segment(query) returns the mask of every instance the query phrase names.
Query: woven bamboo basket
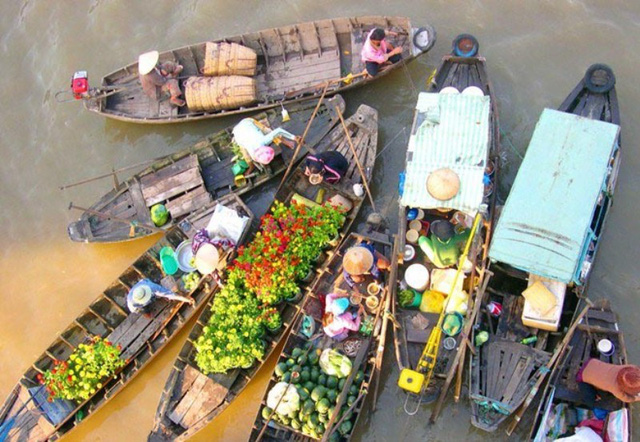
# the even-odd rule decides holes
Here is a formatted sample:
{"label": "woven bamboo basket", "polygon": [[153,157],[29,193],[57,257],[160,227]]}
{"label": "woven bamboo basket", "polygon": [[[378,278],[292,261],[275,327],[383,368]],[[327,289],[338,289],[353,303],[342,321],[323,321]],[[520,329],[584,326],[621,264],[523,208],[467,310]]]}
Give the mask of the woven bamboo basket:
{"label": "woven bamboo basket", "polygon": [[236,43],[217,43],[207,42],[205,46],[205,61],[203,70],[203,74],[209,76],[239,75],[246,76],[253,76],[256,74],[257,62],[257,54],[252,49]]}
{"label": "woven bamboo basket", "polygon": [[213,111],[227,109],[233,109],[256,102],[256,81],[252,78],[240,76],[222,76],[220,77],[190,77],[185,82],[185,96],[188,108],[192,111]]}

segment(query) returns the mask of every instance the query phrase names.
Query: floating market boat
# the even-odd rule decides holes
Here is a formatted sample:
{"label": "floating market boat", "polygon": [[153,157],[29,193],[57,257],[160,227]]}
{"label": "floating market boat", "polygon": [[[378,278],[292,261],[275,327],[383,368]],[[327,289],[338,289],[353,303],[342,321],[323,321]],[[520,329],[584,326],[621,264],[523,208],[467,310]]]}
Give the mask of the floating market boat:
{"label": "floating market boat", "polygon": [[[622,402],[609,392],[605,392],[583,383],[577,382],[577,374],[590,358],[595,358],[605,362],[617,365],[627,365],[627,351],[622,332],[619,327],[617,315],[611,310],[610,303],[606,300],[600,300],[593,305],[581,320],[569,342],[565,354],[561,355],[559,363],[555,368],[543,393],[534,424],[528,440],[541,441],[554,440],[566,434],[572,434],[577,422],[574,417],[587,415],[596,408],[605,411],[605,430],[610,421],[627,422],[617,428],[627,428],[626,440],[632,440],[632,421],[631,404]],[[602,340],[609,340],[613,345],[613,354],[603,354],[598,351],[598,343]],[[609,441],[614,439],[609,433]]]}
{"label": "floating market boat", "polygon": [[[283,441],[296,440],[349,440],[360,416],[365,399],[371,389],[374,373],[381,368],[376,366],[376,357],[381,364],[384,348],[382,326],[388,293],[388,275],[383,271],[381,281],[375,281],[370,274],[360,283],[351,288],[345,281],[342,264],[343,256],[348,249],[363,243],[372,245],[379,254],[391,259],[392,239],[389,235],[378,232],[368,234],[350,234],[322,270],[313,285],[280,355],[277,366],[266,391],[250,437],[250,441],[263,440]],[[335,340],[323,332],[323,317],[325,310],[325,295],[338,294],[349,295],[352,305],[350,313],[356,312],[360,306],[364,307],[359,330],[352,332],[342,341]],[[297,397],[297,405],[279,404],[278,390]],[[368,293],[368,286],[374,284],[376,289]]]}
{"label": "floating market boat", "polygon": [[[189,223],[174,227],[167,231],[165,236],[141,256],[125,271],[61,333],[47,349],[25,372],[0,409],[0,432],[7,441],[36,441],[55,440],[69,433],[83,420],[95,412],[126,386],[168,343],[209,299],[217,284],[210,277],[203,277],[191,291],[173,286],[170,290],[192,301],[188,302],[179,302],[161,297],[156,297],[144,311],[131,313],[128,302],[129,292],[142,281],[149,283],[154,291],[166,289],[167,282],[161,261],[161,251],[166,247],[175,248],[193,236],[198,229],[206,227],[215,207],[203,211]],[[40,385],[39,379],[49,370],[58,370],[69,361],[70,356],[96,336],[107,339],[112,345],[121,347],[120,359],[125,361],[124,366],[95,386],[96,391],[85,400],[75,401],[57,398],[49,403],[45,385]],[[220,204],[243,216],[249,217],[249,224],[254,218],[248,207],[234,194],[222,198]],[[245,240],[249,230],[247,226],[238,243]],[[69,372],[69,376],[81,377],[81,373]],[[179,277],[184,273],[179,270],[174,277]]]}
{"label": "floating market boat", "polygon": [[[500,146],[497,105],[493,87],[487,76],[484,58],[478,56],[478,43],[471,35],[462,35],[453,40],[453,54],[444,57],[430,84],[429,91],[419,95],[406,158],[406,170],[401,180],[398,244],[399,258],[391,264],[397,265],[398,283],[391,288],[394,295],[393,313],[400,326],[394,328],[394,343],[397,361],[401,374],[398,384],[407,394],[404,410],[409,414],[416,414],[421,404],[439,400],[431,419],[435,419],[455,374],[461,375],[466,347],[465,341],[477,310],[473,308],[475,297],[481,296],[480,283],[484,278],[488,246],[493,220],[497,171]],[[449,188],[450,195],[442,195],[432,183],[444,172],[454,178],[458,184]],[[458,321],[457,328],[442,340],[439,323],[441,315],[443,321]],[[468,258],[463,260],[464,270],[457,276],[461,251],[472,236]],[[452,237],[441,241],[433,234],[438,224],[450,230]],[[455,251],[447,257],[436,248],[440,244],[455,245]],[[474,218],[479,214],[484,222],[475,230]],[[444,311],[445,298],[451,299]]]}
{"label": "floating market boat", "polygon": [[[163,204],[169,212],[171,219],[161,228],[165,230],[189,217],[203,207],[231,192],[242,194],[267,182],[272,178],[284,172],[292,159],[293,149],[273,143],[276,155],[269,165],[257,167],[250,173],[246,171],[241,180],[237,179],[232,169],[239,155],[234,148],[232,126],[209,136],[192,146],[158,160],[123,183],[119,184],[88,209],[84,210],[79,220],[68,225],[68,235],[73,241],[96,242],[114,242],[140,238],[157,232],[150,215],[150,208],[157,204]],[[302,136],[316,104],[315,100],[289,106],[290,120],[285,122],[279,110],[271,109],[252,117],[268,128],[283,128],[293,135]],[[345,102],[338,94],[322,103],[306,135],[304,147],[312,150],[339,120],[335,108],[344,111]]]}
{"label": "floating market boat", "polygon": [[[84,86],[75,91],[78,98],[83,98],[86,109],[122,121],[152,124],[184,122],[259,110],[317,96],[328,82],[327,93],[334,93],[373,81],[430,49],[435,42],[436,34],[430,26],[414,28],[407,17],[368,16],[364,17],[329,19],[290,25],[192,45],[160,53],[160,62],[173,61],[185,67],[179,77],[181,90],[185,91],[187,105],[180,108],[173,106],[168,99],[160,101],[150,99],[143,93],[138,76],[138,62],[132,63],[104,77],[101,86],[93,90],[88,89],[86,72],[78,72],[75,76]],[[378,26],[393,32],[387,39],[396,47],[403,47],[403,60],[375,77],[364,77],[364,66],[360,54],[369,31]],[[203,77],[203,70],[216,77]],[[202,104],[211,98],[210,106]],[[236,44],[221,47],[220,43]]]}
{"label": "floating market boat", "polygon": [[[190,334],[173,367],[162,394],[153,429],[149,437],[149,441],[166,440],[186,440],[216,418],[242,391],[253,378],[289,330],[300,310],[297,299],[279,304],[278,309],[283,325],[278,331],[264,335],[264,353],[254,364],[220,373],[205,374],[196,361],[198,340],[204,333],[212,316],[216,314],[215,298],[209,302]],[[331,200],[339,194],[341,200],[352,206],[346,215],[346,219],[340,230],[340,238],[344,237],[354,220],[363,202],[363,198],[354,194],[354,184],[361,182],[356,163],[343,127],[336,127],[319,145],[317,151],[337,150],[349,160],[349,170],[337,184],[330,184],[324,181],[318,185],[312,186],[304,173],[304,165],[296,168],[286,180],[275,196],[276,202],[289,203],[294,201],[314,207],[315,201]],[[362,104],[355,114],[345,121],[346,128],[352,138],[355,150],[369,182],[374,167],[377,142],[377,110]],[[300,285],[302,294],[312,281]]]}
{"label": "floating market boat", "polygon": [[486,431],[493,431],[520,407],[515,423],[531,399],[530,392],[535,393],[548,372],[555,364],[562,346],[562,331],[574,321],[578,299],[583,296],[611,203],[619,166],[619,116],[613,74],[610,69],[601,65],[594,65],[557,111],[545,108],[538,122],[521,166],[496,227],[489,252],[491,277],[482,302],[483,309],[474,328],[475,352],[471,357],[470,372],[470,395],[473,425]]}

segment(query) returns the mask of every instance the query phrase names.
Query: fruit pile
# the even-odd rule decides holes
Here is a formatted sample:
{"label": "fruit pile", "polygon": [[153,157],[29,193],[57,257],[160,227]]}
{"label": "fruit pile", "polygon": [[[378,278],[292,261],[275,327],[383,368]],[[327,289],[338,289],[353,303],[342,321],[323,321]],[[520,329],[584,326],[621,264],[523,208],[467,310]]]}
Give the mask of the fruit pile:
{"label": "fruit pile", "polygon": [[[295,347],[289,357],[281,360],[277,365],[275,371],[276,376],[280,382],[270,392],[266,405],[262,410],[262,416],[266,421],[273,413],[272,420],[314,438],[321,438],[335,410],[337,399],[344,388],[348,373],[341,377],[327,374],[320,365],[320,356],[323,350],[316,348],[311,348],[307,354],[307,348]],[[333,423],[338,421],[356,399],[364,378],[364,371],[358,371],[349,389],[347,399]],[[271,394],[274,389],[282,390],[282,383],[290,383],[299,398],[297,402],[288,392],[285,396],[288,407],[281,407],[283,401],[278,404],[281,394],[276,397]],[[331,436],[330,440],[335,441],[340,440],[341,435],[346,436],[350,433],[353,427],[353,417],[351,413],[343,421],[339,428]],[[277,406],[277,412],[272,412]]]}

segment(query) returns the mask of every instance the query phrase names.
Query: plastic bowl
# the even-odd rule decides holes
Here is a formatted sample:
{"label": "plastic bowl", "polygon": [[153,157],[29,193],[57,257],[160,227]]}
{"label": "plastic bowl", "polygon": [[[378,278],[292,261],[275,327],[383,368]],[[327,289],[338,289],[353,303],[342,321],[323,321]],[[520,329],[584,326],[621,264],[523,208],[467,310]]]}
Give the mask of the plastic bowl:
{"label": "plastic bowl", "polygon": [[192,240],[186,240],[179,244],[176,250],[176,257],[179,269],[185,273],[196,271],[195,267],[191,266],[190,262],[193,256],[192,249]]}

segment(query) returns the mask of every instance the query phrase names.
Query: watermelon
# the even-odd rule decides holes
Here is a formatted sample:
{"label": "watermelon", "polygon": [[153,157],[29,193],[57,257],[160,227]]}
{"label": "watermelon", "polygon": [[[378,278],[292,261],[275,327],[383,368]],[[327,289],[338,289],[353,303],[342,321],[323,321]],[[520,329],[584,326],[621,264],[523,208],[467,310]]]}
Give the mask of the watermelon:
{"label": "watermelon", "polygon": [[317,402],[318,401],[322,399],[326,394],[327,391],[325,387],[321,385],[319,385],[315,387],[311,393],[311,399]]}
{"label": "watermelon", "polygon": [[273,411],[272,409],[266,406],[262,408],[262,417],[266,420],[270,418]]}
{"label": "watermelon", "polygon": [[326,384],[327,388],[334,389],[338,387],[338,385],[339,381],[337,377],[332,375],[327,377],[327,380]]}
{"label": "watermelon", "polygon": [[315,407],[318,412],[322,414],[326,414],[327,413],[330,406],[331,405],[329,399],[325,398],[321,398],[316,404],[316,407]]}
{"label": "watermelon", "polygon": [[275,372],[276,376],[281,377],[288,369],[288,367],[286,363],[285,362],[281,362],[276,365]]}

